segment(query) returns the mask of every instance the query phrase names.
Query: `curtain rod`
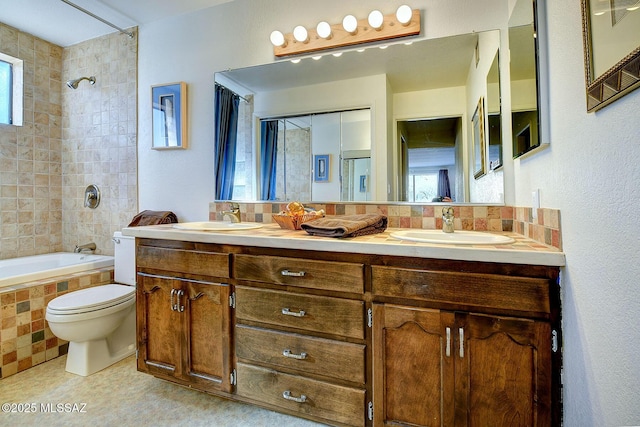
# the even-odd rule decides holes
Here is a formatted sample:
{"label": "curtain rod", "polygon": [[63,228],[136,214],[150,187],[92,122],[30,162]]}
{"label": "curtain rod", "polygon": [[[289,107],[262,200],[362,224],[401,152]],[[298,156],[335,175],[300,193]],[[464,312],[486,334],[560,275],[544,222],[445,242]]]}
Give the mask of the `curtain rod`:
{"label": "curtain rod", "polygon": [[128,32],[121,28],[102,18],[83,8],[67,0],[60,0],[63,2],[92,17],[117,30],[122,33],[127,35],[131,38],[135,37],[134,36],[133,32]]}
{"label": "curtain rod", "polygon": [[228,90],[233,94],[237,96],[244,101],[248,103],[250,103],[250,101],[241,95],[234,91],[230,89],[226,86],[220,83],[216,82],[214,83],[216,84],[214,85],[223,87]]}

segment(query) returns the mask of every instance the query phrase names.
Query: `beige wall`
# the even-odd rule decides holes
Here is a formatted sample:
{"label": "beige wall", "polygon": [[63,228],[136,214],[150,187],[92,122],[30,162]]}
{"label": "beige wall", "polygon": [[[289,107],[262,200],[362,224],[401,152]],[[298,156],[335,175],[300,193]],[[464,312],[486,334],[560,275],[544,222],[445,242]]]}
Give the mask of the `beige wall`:
{"label": "beige wall", "polygon": [[[64,49],[62,59],[62,199],[62,240],[65,251],[72,250],[76,244],[95,242],[99,253],[113,254],[113,244],[111,238],[113,232],[127,225],[137,212],[137,167],[136,163],[137,91],[137,38],[131,39],[118,32],[69,47]],[[101,204],[95,209],[84,208],[84,190],[90,184],[97,185],[101,193]],[[92,87],[87,80],[81,82],[76,90],[68,89],[63,82],[85,76],[96,76],[96,83]]]}
{"label": "beige wall", "polygon": [[62,236],[61,117],[61,76],[63,49],[59,47],[0,23],[0,48],[5,54],[24,60],[24,117],[23,126],[0,125],[0,259],[62,250]]}
{"label": "beige wall", "polygon": [[[24,126],[0,125],[0,259],[60,251],[71,251],[77,243],[96,242],[99,253],[113,254],[112,232],[126,226],[137,210],[136,128],[137,124],[137,39],[115,34],[88,41],[65,49],[0,23],[0,48],[4,53],[24,61]],[[94,183],[101,189],[102,201],[95,211],[83,207],[84,187]],[[66,80],[94,74],[98,80],[94,87],[83,81],[75,92],[65,86]]]}

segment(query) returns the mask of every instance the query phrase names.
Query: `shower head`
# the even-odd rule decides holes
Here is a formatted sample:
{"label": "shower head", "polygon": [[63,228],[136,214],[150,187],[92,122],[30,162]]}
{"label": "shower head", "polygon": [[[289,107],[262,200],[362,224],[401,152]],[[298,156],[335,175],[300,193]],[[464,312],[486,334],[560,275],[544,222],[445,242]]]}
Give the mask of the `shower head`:
{"label": "shower head", "polygon": [[77,89],[79,82],[83,80],[88,80],[92,86],[93,85],[94,85],[97,79],[93,76],[90,77],[83,77],[76,79],[67,81],[66,84],[69,88],[73,89]]}

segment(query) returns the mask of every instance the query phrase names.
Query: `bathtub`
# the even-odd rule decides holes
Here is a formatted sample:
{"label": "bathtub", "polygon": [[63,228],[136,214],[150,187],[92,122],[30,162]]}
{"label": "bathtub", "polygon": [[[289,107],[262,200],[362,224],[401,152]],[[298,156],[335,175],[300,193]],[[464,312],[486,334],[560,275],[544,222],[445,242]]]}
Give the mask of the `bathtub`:
{"label": "bathtub", "polygon": [[114,266],[114,257],[110,256],[88,254],[60,252],[56,253],[30,256],[10,259],[0,260],[0,288],[42,279],[96,269]]}

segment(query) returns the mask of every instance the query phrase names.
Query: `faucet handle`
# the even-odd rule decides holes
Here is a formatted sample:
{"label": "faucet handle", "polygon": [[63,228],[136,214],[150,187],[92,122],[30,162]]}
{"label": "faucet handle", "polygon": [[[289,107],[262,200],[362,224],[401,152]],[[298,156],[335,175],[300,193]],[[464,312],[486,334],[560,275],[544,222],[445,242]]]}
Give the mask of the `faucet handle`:
{"label": "faucet handle", "polygon": [[454,215],[454,208],[452,207],[443,207],[442,212],[443,216],[449,217],[453,217]]}

